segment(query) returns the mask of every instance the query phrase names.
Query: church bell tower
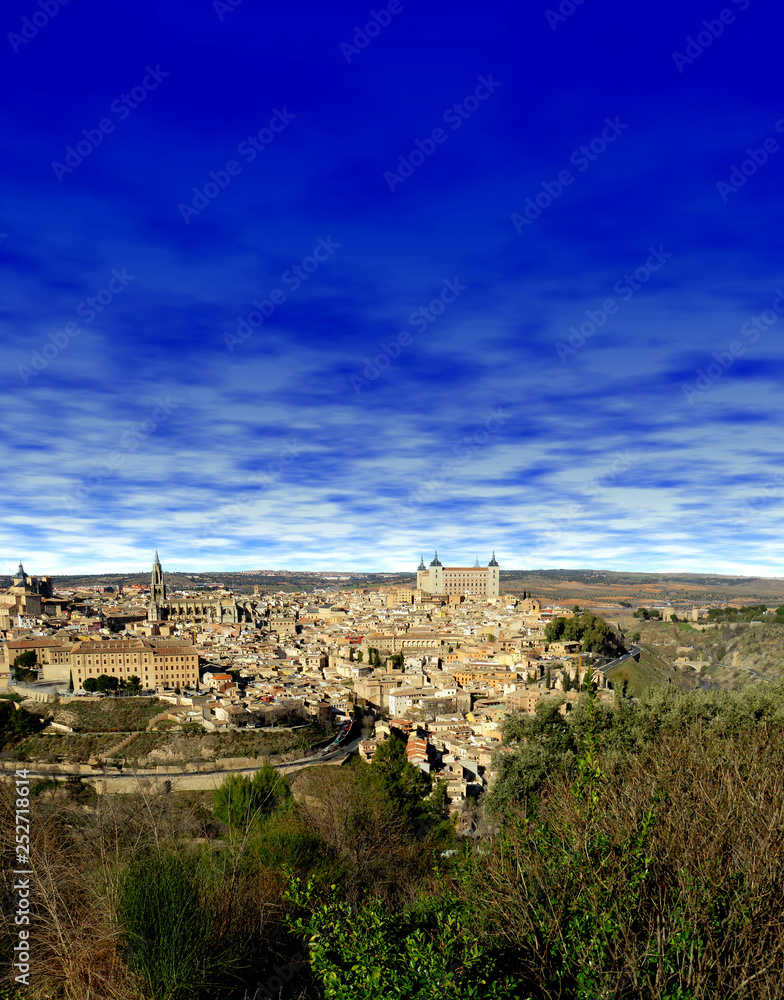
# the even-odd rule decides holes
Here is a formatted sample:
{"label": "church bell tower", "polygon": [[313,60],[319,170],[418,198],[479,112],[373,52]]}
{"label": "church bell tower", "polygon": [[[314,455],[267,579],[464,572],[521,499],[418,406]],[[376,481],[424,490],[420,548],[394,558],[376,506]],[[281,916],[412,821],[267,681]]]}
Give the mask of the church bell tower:
{"label": "church bell tower", "polygon": [[152,569],[150,591],[150,603],[158,607],[166,601],[166,587],[162,567],[156,549],[155,560]]}

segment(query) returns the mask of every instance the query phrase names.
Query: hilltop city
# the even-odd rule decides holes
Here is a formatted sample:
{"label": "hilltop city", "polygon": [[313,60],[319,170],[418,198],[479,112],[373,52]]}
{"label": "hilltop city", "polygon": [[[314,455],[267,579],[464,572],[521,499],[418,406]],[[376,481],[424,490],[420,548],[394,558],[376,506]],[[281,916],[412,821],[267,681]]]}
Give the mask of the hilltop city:
{"label": "hilltop city", "polygon": [[[636,652],[623,630],[578,607],[545,606],[534,594],[502,594],[499,562],[493,553],[486,566],[444,566],[436,553],[428,565],[421,558],[414,585],[303,592],[269,592],[260,584],[247,594],[220,588],[171,590],[156,551],[148,584],[95,588],[61,589],[50,577],[29,575],[21,564],[11,586],[0,597],[0,627],[5,635],[0,666],[0,685],[31,701],[65,706],[108,695],[157,699],[165,724],[214,734],[316,723],[321,740],[300,753],[304,763],[330,751],[334,761],[356,751],[368,761],[393,729],[405,739],[408,760],[426,773],[445,778],[453,810],[457,811],[492,785],[498,751],[503,749],[502,721],[510,711],[532,714],[541,699],[557,695],[563,714],[576,704],[580,691],[591,687],[598,699],[612,697],[614,670]],[[688,616],[696,622],[705,611],[694,608]],[[62,733],[69,726],[51,722]],[[118,762],[109,755],[97,762]]]}

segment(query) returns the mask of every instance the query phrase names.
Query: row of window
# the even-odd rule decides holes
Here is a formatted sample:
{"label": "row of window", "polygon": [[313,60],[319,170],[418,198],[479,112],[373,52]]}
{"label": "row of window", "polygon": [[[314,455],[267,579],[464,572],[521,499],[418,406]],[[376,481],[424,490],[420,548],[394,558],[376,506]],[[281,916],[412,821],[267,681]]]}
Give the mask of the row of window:
{"label": "row of window", "polygon": [[[84,668],[85,673],[91,674],[95,671],[96,675],[99,671],[103,672],[100,666],[96,665],[95,668],[91,667]],[[183,667],[183,677],[186,673],[196,675],[196,670],[194,666],[190,671],[186,671]],[[159,670],[158,672],[168,675],[171,669],[167,667]],[[82,674],[83,667],[78,667],[77,670],[78,674]],[[145,669],[145,676],[148,676],[148,669]],[[181,668],[177,668],[178,672]]]}

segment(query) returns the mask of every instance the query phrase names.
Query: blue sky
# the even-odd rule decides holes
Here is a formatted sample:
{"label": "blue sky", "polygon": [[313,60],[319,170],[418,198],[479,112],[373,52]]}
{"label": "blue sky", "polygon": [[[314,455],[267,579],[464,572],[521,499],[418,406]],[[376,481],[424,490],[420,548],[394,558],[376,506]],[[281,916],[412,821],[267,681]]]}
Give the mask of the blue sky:
{"label": "blue sky", "polygon": [[157,547],[167,568],[411,569],[435,547],[448,563],[488,559],[494,547],[503,568],[586,567],[779,575],[782,562],[782,407],[784,102],[780,85],[782,14],[755,0],[665,2],[642,8],[622,2],[465,4],[435,0],[309,4],[276,10],[255,0],[99,4],[93,0],[10,0],[3,9],[2,212],[2,504],[0,573],[24,563],[38,573],[147,568]]}

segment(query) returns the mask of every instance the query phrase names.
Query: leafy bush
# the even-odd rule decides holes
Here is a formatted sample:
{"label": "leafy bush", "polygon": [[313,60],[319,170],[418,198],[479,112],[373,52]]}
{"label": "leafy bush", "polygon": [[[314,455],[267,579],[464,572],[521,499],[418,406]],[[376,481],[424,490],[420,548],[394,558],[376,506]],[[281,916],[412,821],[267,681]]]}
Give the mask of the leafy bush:
{"label": "leafy bush", "polygon": [[307,939],[310,966],[326,1000],[488,1000],[520,1000],[521,996],[511,978],[497,978],[495,958],[475,939],[465,933],[466,911],[458,899],[447,896],[420,899],[418,906],[403,914],[394,914],[376,900],[354,907],[337,897],[336,886],[327,902],[316,899],[312,884],[293,879],[285,896],[297,911],[307,915],[290,917],[289,926]]}
{"label": "leafy bush", "polygon": [[488,797],[488,807],[499,816],[512,805],[524,802],[536,796],[547,778],[562,774],[572,774],[589,728],[600,752],[611,760],[647,752],[663,736],[680,733],[700,741],[706,730],[728,737],[752,732],[759,726],[772,725],[784,731],[784,684],[755,683],[737,691],[712,690],[683,693],[670,686],[653,687],[635,702],[620,697],[615,706],[596,703],[586,694],[582,696],[576,708],[565,717],[557,710],[562,701],[554,697],[543,698],[537,704],[534,717],[512,712],[502,723],[502,731],[511,751],[501,752],[496,757],[497,776]]}

